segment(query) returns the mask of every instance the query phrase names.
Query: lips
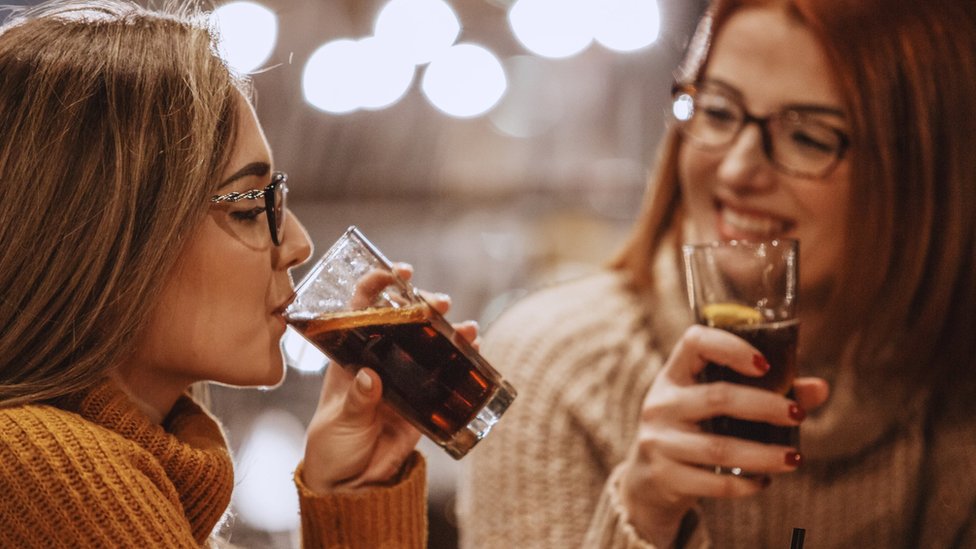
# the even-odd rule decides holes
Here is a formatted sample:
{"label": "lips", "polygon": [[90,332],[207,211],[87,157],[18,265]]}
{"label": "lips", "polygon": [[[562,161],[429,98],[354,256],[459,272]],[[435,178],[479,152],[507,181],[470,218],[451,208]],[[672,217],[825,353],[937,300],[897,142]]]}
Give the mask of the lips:
{"label": "lips", "polygon": [[288,298],[272,311],[272,315],[284,316],[284,312],[288,307],[297,297],[294,291]]}
{"label": "lips", "polygon": [[750,239],[754,240],[774,238],[786,234],[793,226],[793,222],[774,215],[756,210],[749,210],[731,207],[727,204],[719,202],[717,206],[718,226],[719,234],[725,239]]}

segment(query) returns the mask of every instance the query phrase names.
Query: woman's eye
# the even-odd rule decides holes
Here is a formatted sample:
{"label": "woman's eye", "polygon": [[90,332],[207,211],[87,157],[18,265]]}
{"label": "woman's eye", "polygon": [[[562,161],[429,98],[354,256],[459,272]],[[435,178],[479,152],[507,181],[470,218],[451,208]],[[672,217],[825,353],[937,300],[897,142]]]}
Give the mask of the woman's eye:
{"label": "woman's eye", "polygon": [[806,132],[798,130],[793,132],[792,137],[795,145],[799,148],[822,154],[828,154],[833,152],[837,148],[834,144],[829,142],[825,139],[819,139],[810,132]]}
{"label": "woman's eye", "polygon": [[243,222],[254,221],[259,215],[265,211],[265,207],[257,207],[246,210],[236,210],[231,212],[231,217],[236,220]]}
{"label": "woman's eye", "polygon": [[735,117],[731,110],[719,107],[707,107],[701,110],[705,114],[712,120],[725,122],[734,120]]}

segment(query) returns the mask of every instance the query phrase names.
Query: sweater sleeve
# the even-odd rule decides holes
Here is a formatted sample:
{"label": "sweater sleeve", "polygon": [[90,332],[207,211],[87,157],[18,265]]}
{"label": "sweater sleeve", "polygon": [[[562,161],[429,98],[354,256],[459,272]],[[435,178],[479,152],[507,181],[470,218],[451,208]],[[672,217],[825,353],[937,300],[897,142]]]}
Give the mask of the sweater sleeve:
{"label": "sweater sleeve", "polygon": [[301,514],[303,544],[304,548],[379,549],[421,549],[426,547],[427,528],[426,515],[426,463],[421,453],[415,452],[407,462],[401,478],[394,485],[374,487],[359,491],[338,491],[322,494],[312,492],[302,481],[303,464],[295,471],[295,482],[298,489]]}
{"label": "sweater sleeve", "polygon": [[645,548],[618,509],[607,500],[611,471],[623,460],[636,432],[640,404],[661,361],[649,354],[648,336],[639,309],[610,274],[542,291],[515,305],[490,327],[481,348],[486,358],[510,380],[520,394],[496,427],[463,461],[457,501],[461,546],[466,549],[491,549],[568,547],[604,547],[586,540],[634,540],[636,548]]}
{"label": "sweater sleeve", "polygon": [[[620,500],[619,489],[619,478],[622,470],[618,466],[611,475],[602,493],[585,540],[582,547],[598,547],[602,549],[655,549],[655,546],[642,539],[628,520],[626,509]],[[705,549],[711,546],[707,533],[700,521],[700,510],[696,509],[689,512],[682,524],[675,547],[691,549]]]}

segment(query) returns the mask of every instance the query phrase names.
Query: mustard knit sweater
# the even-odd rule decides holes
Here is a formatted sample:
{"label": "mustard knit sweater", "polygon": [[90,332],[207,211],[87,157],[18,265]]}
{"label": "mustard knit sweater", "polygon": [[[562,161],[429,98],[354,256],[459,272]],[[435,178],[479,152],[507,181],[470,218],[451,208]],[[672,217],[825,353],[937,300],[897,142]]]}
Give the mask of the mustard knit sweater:
{"label": "mustard knit sweater", "polygon": [[[7,548],[194,548],[209,547],[215,527],[227,509],[234,483],[232,462],[221,429],[214,419],[188,397],[181,398],[162,425],[153,424],[112,382],[106,382],[87,392],[64,399],[54,405],[36,404],[0,409],[0,547]],[[312,494],[295,476],[300,499],[304,546],[352,548],[423,547],[426,541],[425,468],[422,456],[415,454],[401,480],[394,485],[355,493]]]}
{"label": "mustard knit sweater", "polygon": [[[621,275],[608,272],[545,289],[516,304],[488,328],[481,352],[518,388],[520,395],[494,430],[463,463],[458,508],[462,549],[558,548],[645,549],[653,547],[631,527],[618,490],[619,467],[635,438],[642,400],[680,334],[691,322],[675,264],[662,259],[656,272],[661,285],[653,295],[639,295],[627,289]],[[897,378],[859,392],[847,371],[833,377],[831,400],[803,423],[800,441],[805,463],[797,472],[775,476],[770,486],[756,497],[727,500],[704,500],[684,521],[685,547],[760,548],[787,549],[794,526],[806,529],[805,548],[893,548],[976,548],[976,413],[973,402],[959,398],[935,403]]]}

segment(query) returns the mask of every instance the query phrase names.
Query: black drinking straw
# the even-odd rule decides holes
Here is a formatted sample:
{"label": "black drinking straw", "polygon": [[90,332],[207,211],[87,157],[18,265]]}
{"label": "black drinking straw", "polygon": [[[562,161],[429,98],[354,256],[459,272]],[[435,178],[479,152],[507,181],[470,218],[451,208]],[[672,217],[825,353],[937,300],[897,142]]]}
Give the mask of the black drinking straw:
{"label": "black drinking straw", "polygon": [[801,528],[793,528],[792,533],[792,537],[790,549],[802,549],[804,540],[805,533],[805,529]]}

